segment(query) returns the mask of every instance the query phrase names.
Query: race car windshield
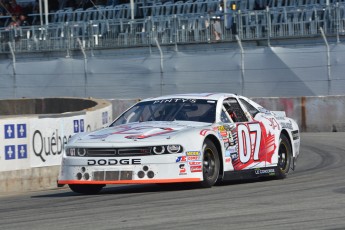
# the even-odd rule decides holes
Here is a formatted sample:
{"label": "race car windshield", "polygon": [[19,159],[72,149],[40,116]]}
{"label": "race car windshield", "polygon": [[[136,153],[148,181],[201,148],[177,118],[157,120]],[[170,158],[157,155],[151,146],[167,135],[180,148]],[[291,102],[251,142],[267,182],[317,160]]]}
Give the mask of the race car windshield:
{"label": "race car windshield", "polygon": [[141,102],[136,105],[123,114],[116,120],[110,126],[116,126],[118,125],[136,122],[157,121],[175,121],[175,120],[203,122],[212,123],[215,121],[216,111],[216,101],[212,100],[184,99],[178,98],[169,99]]}

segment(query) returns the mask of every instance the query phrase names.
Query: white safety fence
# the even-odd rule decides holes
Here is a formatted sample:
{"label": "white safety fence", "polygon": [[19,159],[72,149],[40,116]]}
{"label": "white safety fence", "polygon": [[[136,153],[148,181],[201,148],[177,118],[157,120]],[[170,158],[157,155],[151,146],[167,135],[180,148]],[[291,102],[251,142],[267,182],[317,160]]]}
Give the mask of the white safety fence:
{"label": "white safety fence", "polygon": [[341,43],[323,43],[300,46],[292,45],[288,46],[266,47],[248,46],[243,43],[243,47],[239,45],[235,44],[199,45],[192,45],[176,50],[170,46],[170,50],[162,48],[162,53],[159,53],[157,48],[151,50],[142,48],[119,50],[111,50],[94,53],[85,52],[85,56],[79,56],[55,58],[36,57],[26,58],[8,59],[0,61],[0,98],[15,98],[52,97],[61,95],[77,97],[116,98],[122,99],[131,98],[143,98],[165,94],[196,92],[231,92],[253,97],[288,96],[345,95],[345,74],[345,54],[345,46]]}

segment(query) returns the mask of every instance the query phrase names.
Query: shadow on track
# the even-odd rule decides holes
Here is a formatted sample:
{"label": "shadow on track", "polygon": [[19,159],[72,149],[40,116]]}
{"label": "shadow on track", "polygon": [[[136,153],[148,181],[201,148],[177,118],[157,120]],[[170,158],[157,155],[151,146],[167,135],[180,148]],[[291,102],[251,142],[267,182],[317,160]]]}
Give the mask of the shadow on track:
{"label": "shadow on track", "polygon": [[[102,195],[127,194],[157,193],[180,191],[207,189],[208,188],[203,188],[197,183],[172,183],[170,184],[161,184],[127,185],[109,185],[103,188],[101,192],[97,194],[88,195],[86,194],[81,194],[75,193],[69,190],[68,191],[68,186],[65,186],[66,189],[56,190],[59,193],[55,193],[40,195],[30,196],[33,198],[57,198],[75,196],[95,196]],[[266,181],[275,180],[274,178],[264,177],[262,178],[251,179],[239,180],[234,180],[217,182],[214,186],[217,187],[236,185],[250,183],[254,183]]]}
{"label": "shadow on track", "polygon": [[[176,184],[156,184],[134,185],[109,185],[103,188],[101,192],[97,194],[89,195],[80,194],[72,192],[73,191],[63,189],[57,193],[51,194],[40,195],[32,196],[32,198],[41,198],[50,197],[52,198],[57,197],[80,196],[92,196],[112,194],[138,194],[143,193],[166,192],[170,192],[174,191],[185,190],[200,189],[200,187],[192,184],[174,183]],[[68,186],[65,187],[68,189]]]}

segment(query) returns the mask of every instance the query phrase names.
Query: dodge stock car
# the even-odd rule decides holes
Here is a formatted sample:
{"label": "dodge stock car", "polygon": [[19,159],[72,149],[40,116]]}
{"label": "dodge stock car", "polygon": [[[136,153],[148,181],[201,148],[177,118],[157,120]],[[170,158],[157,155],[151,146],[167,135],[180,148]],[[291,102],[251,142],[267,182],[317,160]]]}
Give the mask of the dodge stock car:
{"label": "dodge stock car", "polygon": [[285,178],[290,169],[294,170],[300,147],[300,135],[297,123],[286,116],[284,111],[269,111],[246,97],[233,94],[185,94],[165,96],[142,100],[130,108],[121,115],[108,127],[92,132],[78,134],[72,137],[67,145],[63,155],[61,169],[57,185],[68,185],[73,192],[88,194],[98,193],[106,184],[178,183],[182,182],[197,183],[202,187],[211,187],[218,181],[233,179],[269,176],[277,178]]}

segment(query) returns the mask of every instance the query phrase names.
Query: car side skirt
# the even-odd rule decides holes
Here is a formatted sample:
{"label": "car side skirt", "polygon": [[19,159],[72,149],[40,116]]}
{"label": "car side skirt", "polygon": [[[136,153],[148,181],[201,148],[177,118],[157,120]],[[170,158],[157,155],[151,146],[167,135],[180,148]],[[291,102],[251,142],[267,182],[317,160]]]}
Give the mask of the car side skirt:
{"label": "car side skirt", "polygon": [[268,167],[266,168],[260,168],[252,169],[237,171],[230,171],[224,172],[223,180],[233,180],[250,179],[259,178],[261,177],[274,176],[278,175],[278,169],[275,167]]}
{"label": "car side skirt", "polygon": [[182,179],[176,178],[178,179],[160,179],[140,180],[127,180],[107,181],[88,181],[82,180],[84,181],[76,180],[61,180],[57,181],[58,185],[73,184],[144,184],[163,183],[173,183],[194,182],[198,182],[202,181],[198,178],[180,178]]}

